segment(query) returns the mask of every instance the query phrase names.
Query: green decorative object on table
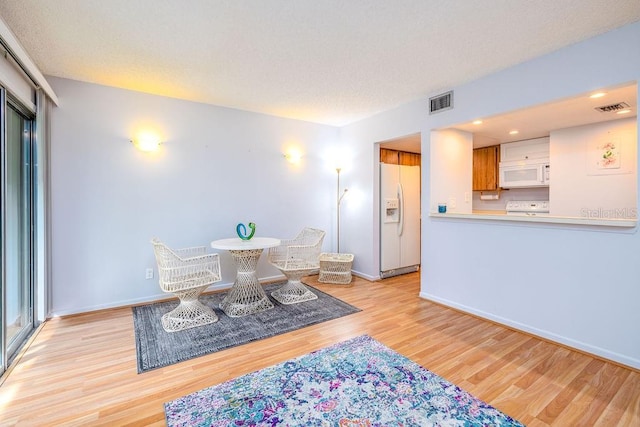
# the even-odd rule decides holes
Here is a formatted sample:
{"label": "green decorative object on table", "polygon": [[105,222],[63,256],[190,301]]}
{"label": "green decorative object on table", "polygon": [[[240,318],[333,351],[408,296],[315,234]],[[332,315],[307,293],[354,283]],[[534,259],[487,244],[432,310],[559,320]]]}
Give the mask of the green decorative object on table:
{"label": "green decorative object on table", "polygon": [[253,237],[255,233],[256,227],[255,223],[249,221],[248,226],[251,230],[250,234],[248,236],[247,233],[247,229],[245,225],[241,223],[237,224],[236,231],[241,240],[249,240]]}

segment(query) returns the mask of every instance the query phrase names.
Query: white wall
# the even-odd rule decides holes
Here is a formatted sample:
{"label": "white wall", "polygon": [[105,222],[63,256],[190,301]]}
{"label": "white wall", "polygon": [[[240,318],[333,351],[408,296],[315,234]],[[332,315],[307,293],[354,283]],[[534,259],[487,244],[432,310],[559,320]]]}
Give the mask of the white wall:
{"label": "white wall", "polygon": [[[254,221],[257,225],[256,236],[293,237],[305,225],[327,230],[324,249],[334,248],[335,173],[327,158],[338,143],[338,128],[183,101],[56,78],[49,79],[60,99],[60,107],[53,109],[51,163],[52,219],[52,313],[58,315],[154,299],[162,295],[156,280],[144,280],[145,267],[156,267],[150,240],[155,235],[173,247],[206,245],[215,239],[235,236],[236,223]],[[140,129],[158,129],[165,142],[157,154],[139,152],[128,140]],[[223,286],[234,282],[235,270],[230,255],[220,250],[222,262]],[[293,144],[304,153],[301,164],[296,167],[286,161],[282,153]],[[258,271],[260,278],[280,276],[279,272],[268,264],[262,256]]]}
{"label": "white wall", "polygon": [[[417,101],[342,128],[340,132],[342,145],[348,149],[352,159],[351,168],[345,175],[345,182],[348,178],[349,193],[355,188],[359,197],[351,198],[342,204],[341,252],[354,253],[359,264],[354,264],[354,272],[363,277],[374,280],[379,278],[380,256],[380,238],[379,221],[380,217],[379,182],[379,142],[418,133],[422,130],[421,122],[426,113],[424,101]],[[425,180],[425,172],[421,167],[422,175],[421,189],[428,185],[428,180]],[[423,150],[421,160],[423,166],[429,159],[428,153]],[[423,218],[425,213],[423,206]]]}
{"label": "white wall", "polygon": [[439,205],[443,203],[447,204],[447,213],[472,213],[471,196],[472,192],[473,146],[473,136],[469,133],[451,129],[446,130],[436,131],[431,132],[430,158],[434,160],[430,164],[431,203],[427,212],[437,212]]}
{"label": "white wall", "polygon": [[[360,151],[375,159],[375,142],[418,132],[422,132],[422,213],[422,257],[421,296],[638,368],[640,364],[640,336],[637,331],[640,315],[637,305],[640,300],[640,264],[637,259],[640,248],[640,238],[636,228],[626,229],[427,217],[431,204],[435,202],[430,189],[430,135],[432,130],[446,128],[455,124],[573,96],[597,89],[638,80],[640,76],[640,22],[488,76],[454,89],[454,109],[429,116],[427,98],[342,128],[343,142],[359,147]],[[367,252],[366,245],[371,245],[369,271],[373,272],[377,262],[378,241],[375,234],[372,240],[365,237],[359,248],[361,259]],[[376,217],[363,218],[350,224],[353,233],[368,237]],[[375,196],[374,163],[364,164],[358,173],[363,183],[369,182],[369,192]]]}
{"label": "white wall", "polygon": [[[550,158],[552,181],[550,188],[551,214],[557,216],[584,217],[595,219],[623,219],[636,218],[637,192],[637,118],[624,119],[559,130],[551,132]],[[602,144],[611,141],[615,142],[618,160],[614,168],[599,168],[596,163],[601,159],[602,150],[596,148]]]}

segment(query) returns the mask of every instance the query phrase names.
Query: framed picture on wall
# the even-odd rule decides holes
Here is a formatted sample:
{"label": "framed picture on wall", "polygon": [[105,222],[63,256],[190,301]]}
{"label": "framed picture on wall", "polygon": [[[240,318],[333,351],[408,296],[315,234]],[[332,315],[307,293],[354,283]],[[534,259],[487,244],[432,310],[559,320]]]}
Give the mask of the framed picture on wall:
{"label": "framed picture on wall", "polygon": [[627,138],[624,138],[625,135],[618,134],[614,132],[607,132],[606,136],[595,138],[587,143],[587,175],[627,174],[632,172],[632,161],[629,150]]}

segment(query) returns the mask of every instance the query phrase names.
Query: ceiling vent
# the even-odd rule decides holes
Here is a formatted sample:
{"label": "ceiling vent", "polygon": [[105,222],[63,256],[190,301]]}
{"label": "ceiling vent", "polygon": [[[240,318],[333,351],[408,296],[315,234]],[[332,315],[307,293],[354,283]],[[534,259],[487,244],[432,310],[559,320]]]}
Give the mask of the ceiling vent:
{"label": "ceiling vent", "polygon": [[430,114],[431,114],[451,109],[453,108],[453,90],[445,93],[438,95],[429,99],[430,103]]}
{"label": "ceiling vent", "polygon": [[619,103],[605,106],[597,107],[595,109],[601,112],[614,112],[626,109],[630,107],[627,103],[623,102]]}

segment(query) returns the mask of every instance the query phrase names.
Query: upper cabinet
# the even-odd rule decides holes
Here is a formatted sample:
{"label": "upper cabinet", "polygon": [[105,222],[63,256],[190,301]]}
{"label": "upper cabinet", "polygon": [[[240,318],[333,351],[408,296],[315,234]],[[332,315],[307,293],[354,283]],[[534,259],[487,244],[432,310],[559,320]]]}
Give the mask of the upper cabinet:
{"label": "upper cabinet", "polygon": [[549,137],[544,137],[509,143],[500,144],[500,162],[522,161],[533,160],[548,159],[550,154],[550,141]]}
{"label": "upper cabinet", "polygon": [[473,191],[490,191],[498,189],[498,169],[500,158],[500,147],[497,145],[488,147],[478,148],[473,150]]}
{"label": "upper cabinet", "polygon": [[382,163],[403,165],[410,166],[421,166],[421,153],[414,153],[384,148],[380,148],[380,162]]}

